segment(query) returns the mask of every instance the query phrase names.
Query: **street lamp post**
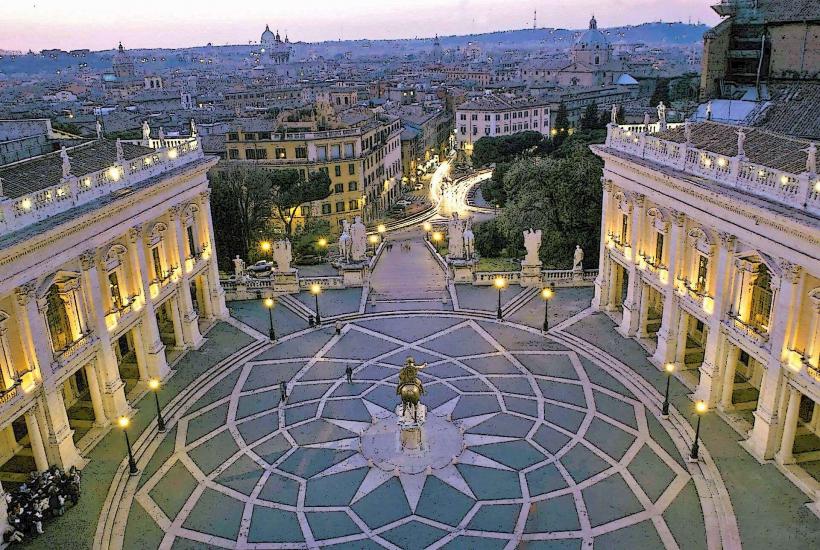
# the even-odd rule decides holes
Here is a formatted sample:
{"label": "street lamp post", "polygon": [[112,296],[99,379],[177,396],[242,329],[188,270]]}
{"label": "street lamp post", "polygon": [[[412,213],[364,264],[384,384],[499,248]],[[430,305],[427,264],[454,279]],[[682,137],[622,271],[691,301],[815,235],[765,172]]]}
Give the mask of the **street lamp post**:
{"label": "street lamp post", "polygon": [[544,314],[543,326],[542,328],[545,333],[549,330],[548,309],[548,305],[550,300],[554,297],[555,292],[555,288],[554,283],[551,283],[549,287],[542,289],[542,297],[545,303]]}
{"label": "street lamp post", "polygon": [[666,385],[665,390],[665,396],[662,408],[662,417],[668,417],[669,413],[669,395],[670,383],[673,373],[675,369],[675,364],[670,362],[665,365],[664,369],[667,375]]}
{"label": "street lamp post", "polygon": [[373,234],[368,237],[369,242],[372,246],[372,253],[374,257],[376,253],[376,243],[378,242],[379,238],[377,235]]}
{"label": "street lamp post", "polygon": [[430,233],[432,229],[432,224],[429,222],[424,222],[423,225],[423,230],[424,230],[426,234],[426,238],[429,242],[430,238]]}
{"label": "street lamp post", "polygon": [[260,250],[262,251],[265,256],[269,257],[272,249],[272,245],[271,242],[267,241],[261,241],[259,247],[260,245]]}
{"label": "street lamp post", "polygon": [[506,285],[505,279],[501,277],[497,277],[494,282],[494,286],[496,287],[498,291],[497,314],[497,319],[501,320],[503,319],[501,303],[501,294],[502,290]]}
{"label": "street lamp post", "polygon": [[149,388],[153,391],[154,395],[157,414],[157,420],[158,432],[165,433],[167,429],[166,425],[162,416],[158,399],[158,391],[161,385],[159,379],[155,378],[149,379]]}
{"label": "street lamp post", "polygon": [[326,238],[322,237],[323,238],[318,239],[317,243],[319,250],[319,254],[321,258],[324,258],[327,253],[328,241]]}
{"label": "street lamp post", "polygon": [[118,421],[119,426],[123,429],[124,434],[127,448],[129,465],[129,475],[134,475],[138,474],[138,470],[134,459],[131,447],[129,438],[127,432],[127,428],[130,422],[128,418],[124,416],[121,416]]}
{"label": "street lamp post", "polygon": [[695,404],[695,411],[697,415],[697,420],[695,437],[691,448],[690,459],[694,461],[698,461],[699,441],[698,443],[699,438],[701,419],[703,415],[707,410],[707,405],[705,401],[697,401]]}
{"label": "street lamp post", "polygon": [[274,330],[272,314],[272,310],[275,304],[273,298],[269,297],[264,300],[264,306],[268,309],[269,315],[269,338],[272,342],[276,339],[275,330]]}
{"label": "street lamp post", "polygon": [[321,324],[321,319],[320,314],[318,297],[321,292],[321,286],[318,284],[312,284],[310,291],[314,295],[315,301],[315,309],[316,313],[315,322],[317,326]]}

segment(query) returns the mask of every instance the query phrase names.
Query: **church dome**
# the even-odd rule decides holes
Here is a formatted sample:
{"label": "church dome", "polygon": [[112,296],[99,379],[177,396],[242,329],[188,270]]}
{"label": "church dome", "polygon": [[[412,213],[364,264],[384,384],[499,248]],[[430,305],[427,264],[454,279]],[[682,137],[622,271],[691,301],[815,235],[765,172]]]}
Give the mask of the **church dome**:
{"label": "church dome", "polygon": [[120,41],[117,51],[114,55],[111,62],[115,65],[131,63],[132,61],[129,55],[125,53],[122,43]]}
{"label": "church dome", "polygon": [[268,43],[272,43],[275,41],[275,37],[274,33],[270,30],[268,25],[266,25],[265,31],[262,33],[260,42],[264,44]]}
{"label": "church dome", "polygon": [[574,48],[586,50],[605,49],[610,47],[609,41],[603,33],[597,29],[597,22],[594,16],[593,16],[589,24],[589,29],[583,32],[578,38],[575,43]]}

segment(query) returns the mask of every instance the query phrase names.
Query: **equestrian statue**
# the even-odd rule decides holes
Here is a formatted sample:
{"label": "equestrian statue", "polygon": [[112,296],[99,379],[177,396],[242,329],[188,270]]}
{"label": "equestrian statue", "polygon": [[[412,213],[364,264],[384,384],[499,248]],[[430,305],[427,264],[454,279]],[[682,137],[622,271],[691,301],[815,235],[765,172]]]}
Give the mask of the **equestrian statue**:
{"label": "equestrian statue", "polygon": [[412,406],[413,416],[414,421],[418,422],[418,407],[422,396],[425,392],[421,380],[417,377],[418,371],[426,367],[426,364],[421,365],[417,365],[412,357],[408,357],[399,373],[399,380],[396,392],[401,398],[402,402],[402,418],[407,411],[408,404]]}

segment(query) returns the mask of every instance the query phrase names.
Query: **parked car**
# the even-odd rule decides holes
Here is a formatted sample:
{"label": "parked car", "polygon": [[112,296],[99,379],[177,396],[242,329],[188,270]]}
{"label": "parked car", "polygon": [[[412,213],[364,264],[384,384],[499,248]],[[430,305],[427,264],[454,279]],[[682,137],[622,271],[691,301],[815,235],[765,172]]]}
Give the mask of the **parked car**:
{"label": "parked car", "polygon": [[424,185],[420,183],[418,183],[413,186],[414,191],[415,190],[422,190],[424,189]]}
{"label": "parked car", "polygon": [[264,260],[260,260],[247,268],[248,272],[255,275],[262,274],[266,273],[271,271],[273,266],[273,262],[269,262]]}
{"label": "parked car", "polygon": [[404,207],[409,206],[412,204],[411,201],[403,199],[395,202],[395,205]]}

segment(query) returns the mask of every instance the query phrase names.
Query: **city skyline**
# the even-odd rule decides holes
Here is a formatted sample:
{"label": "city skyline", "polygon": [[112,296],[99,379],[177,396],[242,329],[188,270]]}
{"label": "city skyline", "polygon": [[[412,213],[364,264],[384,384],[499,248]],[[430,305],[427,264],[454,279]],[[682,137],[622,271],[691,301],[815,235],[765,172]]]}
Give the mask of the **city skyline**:
{"label": "city skyline", "polygon": [[462,35],[533,27],[533,10],[537,10],[537,27],[583,29],[594,13],[603,28],[656,21],[700,21],[713,26],[719,19],[710,8],[716,0],[619,0],[603,3],[593,0],[558,0],[517,2],[515,6],[501,5],[491,0],[419,0],[412,10],[371,0],[357,0],[349,3],[341,20],[329,0],[260,9],[254,12],[224,13],[223,4],[212,1],[201,2],[194,14],[187,5],[162,3],[156,0],[145,0],[137,13],[126,5],[114,5],[96,0],[79,2],[83,9],[77,10],[77,3],[42,0],[32,4],[7,4],[0,7],[0,17],[6,24],[0,43],[0,50],[35,51],[52,48],[105,50],[114,48],[120,40],[127,48],[178,48],[256,42],[265,24],[296,41],[315,42],[334,40],[430,37],[434,35]]}

